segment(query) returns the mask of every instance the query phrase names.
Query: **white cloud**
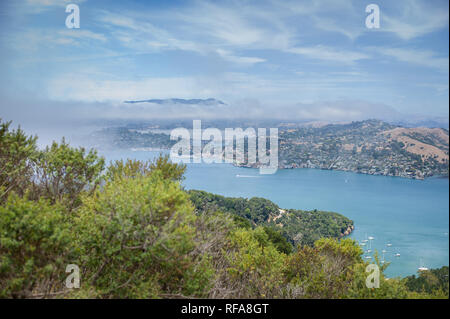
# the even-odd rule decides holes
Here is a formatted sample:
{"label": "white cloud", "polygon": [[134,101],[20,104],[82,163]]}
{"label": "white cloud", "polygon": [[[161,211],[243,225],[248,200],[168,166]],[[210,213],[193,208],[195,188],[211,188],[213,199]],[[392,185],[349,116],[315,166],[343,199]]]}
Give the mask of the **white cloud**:
{"label": "white cloud", "polygon": [[279,17],[280,12],[275,6],[265,6],[262,2],[258,7],[245,2],[231,4],[230,6],[220,5],[204,2],[198,2],[196,5],[186,10],[175,13],[168,13],[166,17],[170,20],[171,16],[175,18],[183,24],[187,31],[192,32],[206,36],[212,43],[221,44],[225,46],[230,46],[250,48],[278,48],[287,46],[292,36],[289,29]]}
{"label": "white cloud", "polygon": [[[194,41],[188,40],[175,33],[155,26],[155,25],[145,21],[138,21],[136,17],[125,17],[109,12],[103,12],[99,19],[102,22],[115,27],[119,27],[121,30],[114,30],[112,33],[124,46],[142,52],[152,52],[164,50],[178,50],[195,52],[203,55],[211,53],[215,53],[225,60],[240,65],[250,65],[263,62],[266,60],[258,57],[238,56],[231,51],[217,46],[208,41]],[[258,39],[263,36],[262,32],[258,32],[238,30],[231,31],[230,27],[226,29],[221,28],[220,34],[214,34],[222,40],[226,41],[225,45],[236,44],[251,42],[252,34]],[[214,27],[210,25],[207,32],[210,32]],[[237,42],[233,40],[233,37],[240,38]],[[200,19],[195,19],[197,23],[201,23]]]}
{"label": "white cloud", "polygon": [[224,59],[234,63],[241,64],[247,64],[251,65],[257,63],[265,62],[267,60],[260,58],[256,57],[252,57],[238,56],[234,55],[230,52],[226,50],[221,49],[217,49],[216,52]]}
{"label": "white cloud", "polygon": [[192,41],[181,39],[170,32],[151,23],[147,22],[149,19],[139,20],[130,16],[126,16],[105,11],[101,11],[98,20],[107,26],[112,27],[112,35],[126,47],[141,52],[149,51],[152,52],[160,50],[177,50],[190,51],[200,53],[204,53],[204,48],[200,45]]}
{"label": "white cloud", "polygon": [[27,4],[37,6],[64,6],[70,3],[80,3],[86,1],[84,0],[39,0],[26,0]]}
{"label": "white cloud", "polygon": [[366,54],[355,51],[351,51],[339,50],[335,48],[326,46],[315,46],[313,47],[298,47],[287,49],[286,51],[291,53],[303,55],[311,59],[315,59],[328,61],[348,64],[352,64],[359,60],[366,59],[370,57]]}
{"label": "white cloud", "polygon": [[68,30],[63,30],[58,32],[58,36],[65,38],[72,38],[82,40],[96,40],[102,42],[106,42],[107,40],[106,36],[104,34],[98,33],[83,29],[70,29],[72,30],[66,29]]}
{"label": "white cloud", "polygon": [[380,53],[384,55],[390,56],[402,62],[410,63],[418,65],[437,69],[441,71],[448,72],[449,64],[449,58],[438,57],[434,52],[427,50],[400,49],[400,48],[372,48]]}
{"label": "white cloud", "polygon": [[[87,0],[25,0],[24,4],[26,5],[22,8],[22,9],[26,11],[28,13],[34,14],[38,14],[53,8],[58,8],[58,7],[62,8],[67,6],[69,4],[80,4],[86,1]],[[15,0],[17,1],[24,2],[20,0],[19,0]]]}
{"label": "white cloud", "polygon": [[186,77],[148,78],[140,80],[119,80],[100,79],[87,74],[79,73],[81,74],[70,74],[50,80],[47,85],[48,95],[50,99],[62,101],[106,102],[108,101],[119,102],[126,100],[136,100],[152,98],[168,98],[177,97],[192,98],[210,94],[208,90],[199,86],[194,78]]}
{"label": "white cloud", "polygon": [[381,11],[381,28],[376,30],[369,30],[365,27],[364,23],[367,13],[365,13],[364,6],[359,3],[345,0],[311,0],[306,4],[302,2],[280,2],[279,5],[297,15],[310,17],[314,22],[315,28],[329,32],[339,33],[353,40],[368,32],[382,32],[391,33],[399,37],[404,40],[408,40],[435,32],[442,29],[449,26],[449,15],[448,2],[444,1],[437,3],[437,1],[417,0],[391,1],[388,6],[385,2],[379,4]]}
{"label": "white cloud", "polygon": [[402,5],[400,14],[393,15],[382,12],[381,15],[381,26],[380,31],[385,31],[394,33],[399,37],[405,40],[409,40],[417,37],[422,36],[447,27],[449,23],[448,2],[446,1],[440,2],[441,6],[430,5],[431,1],[423,1],[412,0],[400,2]]}

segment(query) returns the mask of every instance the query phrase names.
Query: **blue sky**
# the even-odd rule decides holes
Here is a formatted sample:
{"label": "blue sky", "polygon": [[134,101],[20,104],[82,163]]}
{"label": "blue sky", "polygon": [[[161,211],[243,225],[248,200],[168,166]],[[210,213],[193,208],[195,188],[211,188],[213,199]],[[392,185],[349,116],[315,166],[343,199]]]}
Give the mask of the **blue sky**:
{"label": "blue sky", "polygon": [[[395,1],[363,0],[257,1],[111,1],[17,0],[0,3],[1,96],[13,106],[15,99],[27,98],[63,105],[98,103],[118,106],[122,101],[157,98],[218,98],[243,110],[248,105],[261,109],[270,117],[271,112],[290,112],[296,108],[302,109],[297,117],[352,119],[354,115],[371,117],[380,112],[398,112],[402,114],[424,114],[428,116],[448,116],[449,38],[449,9],[447,0],[420,1],[416,0]],[[80,7],[81,29],[66,29],[65,5],[76,2]],[[377,4],[381,11],[380,29],[367,29],[365,7],[371,3]],[[0,112],[9,115],[14,112],[3,103]]]}

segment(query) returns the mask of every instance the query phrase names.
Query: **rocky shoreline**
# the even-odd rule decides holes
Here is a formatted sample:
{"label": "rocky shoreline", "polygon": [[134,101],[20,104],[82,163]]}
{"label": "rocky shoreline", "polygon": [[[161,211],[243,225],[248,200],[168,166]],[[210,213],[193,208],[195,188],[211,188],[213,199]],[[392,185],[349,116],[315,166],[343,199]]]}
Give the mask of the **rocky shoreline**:
{"label": "rocky shoreline", "polygon": [[347,236],[351,234],[355,228],[354,225],[349,225],[345,232],[341,233],[340,236],[341,238]]}

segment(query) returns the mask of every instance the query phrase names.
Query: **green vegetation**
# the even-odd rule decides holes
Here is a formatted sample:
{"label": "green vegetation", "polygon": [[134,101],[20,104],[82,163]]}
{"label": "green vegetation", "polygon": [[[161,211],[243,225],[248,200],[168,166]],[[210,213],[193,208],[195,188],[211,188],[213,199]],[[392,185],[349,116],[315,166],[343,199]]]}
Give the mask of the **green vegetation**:
{"label": "green vegetation", "polygon": [[353,221],[344,216],[337,213],[319,211],[315,210],[311,211],[307,211],[290,209],[283,214],[274,222],[272,222],[293,245],[306,245],[313,246],[316,241],[321,238],[333,238],[337,239],[351,232],[353,225]]}
{"label": "green vegetation", "polygon": [[443,297],[448,298],[449,292],[449,266],[444,266],[438,269],[431,269],[428,271],[423,271],[419,272],[418,276],[413,275],[409,276],[404,279],[407,287],[411,291],[419,293],[426,293],[431,295],[434,297]]}
{"label": "green vegetation", "polygon": [[[353,221],[337,213],[319,211],[315,210],[311,211],[293,210],[295,209],[284,210],[280,209],[275,203],[263,198],[232,198],[197,190],[189,190],[188,193],[193,204],[198,212],[213,211],[219,211],[238,216],[247,220],[255,227],[259,225],[265,226],[269,235],[273,238],[277,238],[278,243],[283,246],[282,251],[290,251],[290,246],[303,245],[307,245],[312,246],[317,239],[324,238],[333,238],[337,239],[343,236],[346,231],[350,232],[353,225]],[[281,239],[280,235],[290,243],[281,243]]]}
{"label": "green vegetation", "polygon": [[[28,137],[20,130],[9,130],[9,123],[0,124],[0,195],[0,298],[172,298],[189,297],[212,298],[417,298],[448,297],[448,277],[437,273],[425,280],[425,286],[414,278],[386,280],[381,272],[380,288],[368,289],[365,285],[367,263],[361,258],[362,250],[352,239],[321,238],[310,245],[298,245],[294,251],[276,225],[269,224],[280,212],[276,205],[263,199],[244,200],[220,198],[222,204],[235,203],[229,206],[206,205],[201,211],[196,207],[203,197],[195,198],[195,194],[209,198],[209,194],[185,192],[180,184],[186,167],[170,163],[167,157],[160,157],[153,162],[117,161],[104,168],[104,160],[93,151],[87,152],[81,148],[72,148],[63,141],[43,150],[37,150],[34,138]],[[68,274],[65,269],[71,263],[80,268],[81,284],[79,288],[68,289],[65,284]],[[337,215],[329,215],[333,221],[326,232],[334,233],[342,226]],[[311,219],[301,227],[325,222],[307,211]],[[296,213],[286,213],[292,218]],[[387,266],[379,266],[382,272]]]}
{"label": "green vegetation", "polygon": [[232,198],[197,190],[189,190],[188,193],[193,204],[195,205],[196,209],[202,212],[215,211],[221,211],[227,213],[235,214],[239,216],[247,219],[254,225],[256,225],[267,222],[272,217],[279,215],[279,207],[275,204],[267,199],[254,197],[250,199],[242,198]]}

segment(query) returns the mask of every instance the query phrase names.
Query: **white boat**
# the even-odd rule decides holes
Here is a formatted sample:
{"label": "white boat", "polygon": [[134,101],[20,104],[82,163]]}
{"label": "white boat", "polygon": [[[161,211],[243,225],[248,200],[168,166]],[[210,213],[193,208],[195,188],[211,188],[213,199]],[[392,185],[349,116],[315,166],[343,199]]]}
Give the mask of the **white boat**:
{"label": "white boat", "polygon": [[372,259],[372,256],[366,256],[363,258],[368,259]]}
{"label": "white boat", "polygon": [[367,236],[367,232],[365,235],[365,239],[361,241],[365,243],[368,242]]}
{"label": "white boat", "polygon": [[374,240],[375,238],[371,236],[369,236],[368,239],[370,240]]}
{"label": "white boat", "polygon": [[395,256],[396,257],[400,257],[400,253],[396,253]]}
{"label": "white boat", "polygon": [[428,271],[429,269],[423,265],[422,259],[420,259],[420,265],[421,265],[418,269],[418,271]]}
{"label": "white boat", "polygon": [[369,239],[369,246],[367,252],[367,253],[371,253],[372,252],[371,245],[372,239],[370,239],[374,237],[368,237]]}
{"label": "white boat", "polygon": [[385,245],[388,247],[391,247],[392,245],[393,244],[389,243]]}

